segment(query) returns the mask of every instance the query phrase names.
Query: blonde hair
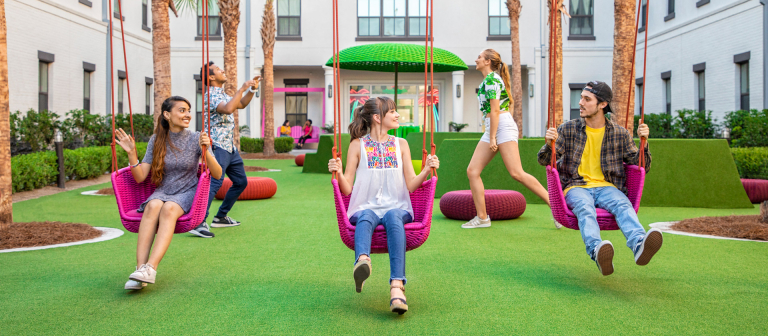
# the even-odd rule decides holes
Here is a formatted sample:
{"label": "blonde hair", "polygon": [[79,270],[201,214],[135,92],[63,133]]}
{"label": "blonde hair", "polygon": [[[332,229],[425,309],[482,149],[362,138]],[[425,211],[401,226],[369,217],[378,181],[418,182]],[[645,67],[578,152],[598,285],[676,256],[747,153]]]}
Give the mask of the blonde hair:
{"label": "blonde hair", "polygon": [[502,61],[499,53],[493,49],[487,49],[482,52],[483,57],[491,62],[490,66],[492,71],[497,71],[502,79],[505,86],[505,91],[506,91],[510,101],[510,107],[514,106],[514,100],[512,97],[510,89],[510,78],[509,71],[506,64]]}

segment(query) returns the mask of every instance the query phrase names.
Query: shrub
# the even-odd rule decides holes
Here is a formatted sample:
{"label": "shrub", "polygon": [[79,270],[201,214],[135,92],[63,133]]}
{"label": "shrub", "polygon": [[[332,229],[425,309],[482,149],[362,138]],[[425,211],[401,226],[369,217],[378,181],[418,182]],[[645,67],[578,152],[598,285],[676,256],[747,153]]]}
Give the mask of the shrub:
{"label": "shrub", "polygon": [[[44,151],[12,157],[12,184],[13,192],[25,191],[43,187],[57,182],[58,174],[57,158],[54,151]],[[70,180],[88,179],[99,176],[111,170],[111,146],[97,146],[64,151],[65,175]],[[119,168],[129,166],[127,154],[120,148],[116,148]],[[146,150],[147,143],[137,143],[138,159],[142,159]]]}
{"label": "shrub", "polygon": [[734,147],[768,147],[768,109],[760,111],[754,109],[750,111],[739,110],[741,111],[728,112],[725,117],[724,126],[730,130],[731,144]]}
{"label": "shrub", "polygon": [[240,140],[241,147],[241,151],[249,153],[258,153],[263,152],[263,141],[261,138],[257,138],[241,137]]}
{"label": "shrub", "polygon": [[29,145],[32,151],[39,151],[49,149],[54,139],[55,134],[55,130],[62,125],[58,120],[59,116],[55,113],[47,110],[40,112],[30,109],[24,118],[18,118],[18,110],[16,113],[16,125],[18,128],[15,133],[21,140]]}
{"label": "shrub", "polygon": [[700,139],[710,139],[717,138],[719,128],[716,123],[716,119],[711,118],[712,111],[697,111],[684,109],[677,111],[677,116],[673,122],[672,125],[676,132],[675,137],[677,138]]}
{"label": "shrub", "polygon": [[762,179],[768,179],[768,147],[754,147],[750,148],[731,148],[731,152],[732,154],[741,178]]}
{"label": "shrub", "polygon": [[285,153],[289,152],[293,149],[294,145],[294,139],[290,137],[277,137],[279,138],[275,138],[275,151],[278,153]]}
{"label": "shrub", "polygon": [[[661,114],[645,114],[645,118],[644,122],[648,125],[650,133],[648,138],[673,138],[675,135],[675,130],[672,125],[674,120],[670,114],[663,113]],[[635,117],[634,128],[632,135],[636,137],[637,135],[637,128],[640,123],[640,116],[636,115]]]}

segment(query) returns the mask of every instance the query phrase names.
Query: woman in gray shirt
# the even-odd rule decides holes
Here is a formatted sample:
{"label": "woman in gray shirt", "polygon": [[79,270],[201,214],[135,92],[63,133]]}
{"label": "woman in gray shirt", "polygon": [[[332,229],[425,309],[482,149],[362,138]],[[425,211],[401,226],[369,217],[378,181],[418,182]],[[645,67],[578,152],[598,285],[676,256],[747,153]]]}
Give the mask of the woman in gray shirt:
{"label": "woman in gray shirt", "polygon": [[[189,101],[182,97],[174,96],[165,100],[162,105],[162,113],[154,134],[149,141],[143,162],[139,162],[133,138],[120,128],[115,135],[117,143],[127,152],[133,177],[139,183],[143,182],[151,172],[151,180],[157,187],[153,194],[136,211],[143,213],[138,235],[136,271],[131,274],[125,286],[126,289],[142,289],[146,284],[155,282],[157,266],[170,245],[178,218],[190,211],[196,191],[198,180],[198,164],[202,155],[201,147],[210,148],[210,139],[206,133],[187,131],[191,118]],[[205,159],[212,176],[217,179],[221,177],[222,169],[210,151],[206,151]]]}

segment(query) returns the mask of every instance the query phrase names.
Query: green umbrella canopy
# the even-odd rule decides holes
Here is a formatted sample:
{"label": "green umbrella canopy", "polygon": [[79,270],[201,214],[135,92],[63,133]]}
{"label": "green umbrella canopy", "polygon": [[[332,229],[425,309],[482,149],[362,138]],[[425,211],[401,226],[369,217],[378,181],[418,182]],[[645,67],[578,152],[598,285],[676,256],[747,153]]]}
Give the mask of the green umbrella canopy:
{"label": "green umbrella canopy", "polygon": [[[379,43],[356,46],[345,49],[340,52],[340,69],[386,72],[395,72],[395,63],[398,63],[397,72],[424,72],[425,47],[413,44],[389,43]],[[456,55],[448,51],[438,48],[433,48],[434,58],[434,72],[447,72],[468,70],[466,64]],[[334,60],[332,56],[325,65],[332,68]]]}

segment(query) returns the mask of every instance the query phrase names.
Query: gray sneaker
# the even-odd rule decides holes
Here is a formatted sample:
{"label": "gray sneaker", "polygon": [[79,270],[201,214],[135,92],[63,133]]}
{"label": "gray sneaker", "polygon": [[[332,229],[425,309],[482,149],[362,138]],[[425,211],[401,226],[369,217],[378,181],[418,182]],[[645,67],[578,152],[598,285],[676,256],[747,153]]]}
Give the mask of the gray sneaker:
{"label": "gray sneaker", "polygon": [[224,227],[229,227],[238,226],[241,224],[240,222],[235,220],[228,216],[226,216],[222,218],[216,217],[212,220],[211,227],[221,228]]}
{"label": "gray sneaker", "polygon": [[214,233],[210,232],[210,228],[206,222],[203,222],[194,229],[188,232],[192,234],[202,238],[211,238],[215,237]]}

